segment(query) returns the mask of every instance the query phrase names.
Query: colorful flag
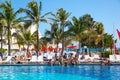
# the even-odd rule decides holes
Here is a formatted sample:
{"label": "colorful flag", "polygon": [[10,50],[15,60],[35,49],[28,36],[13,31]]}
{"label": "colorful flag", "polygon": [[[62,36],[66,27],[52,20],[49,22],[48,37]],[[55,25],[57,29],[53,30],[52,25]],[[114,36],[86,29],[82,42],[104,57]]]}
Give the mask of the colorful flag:
{"label": "colorful flag", "polygon": [[120,32],[117,28],[117,31],[119,39],[120,39]]}

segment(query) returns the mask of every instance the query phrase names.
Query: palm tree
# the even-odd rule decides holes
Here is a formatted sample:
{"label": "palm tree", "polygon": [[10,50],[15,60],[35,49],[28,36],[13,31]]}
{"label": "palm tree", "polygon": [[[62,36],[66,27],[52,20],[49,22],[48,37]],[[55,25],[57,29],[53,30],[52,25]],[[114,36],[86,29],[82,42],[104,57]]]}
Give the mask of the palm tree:
{"label": "palm tree", "polygon": [[11,49],[10,45],[11,39],[10,41],[11,35],[11,28],[22,19],[20,18],[16,18],[16,17],[19,12],[19,11],[18,9],[15,13],[11,3],[11,1],[5,0],[5,2],[1,4],[0,5],[0,10],[1,8],[0,14],[0,18],[5,21],[5,27],[7,28],[7,32],[8,44],[8,55],[10,55],[10,49]]}
{"label": "palm tree", "polygon": [[94,26],[95,26],[97,34],[95,38],[95,42],[96,46],[101,40],[103,44],[102,43],[102,47],[104,47],[104,41],[103,43],[104,39],[104,25],[102,23],[98,22],[96,22]]}
{"label": "palm tree", "polygon": [[[56,50],[58,50],[58,45],[61,41],[62,43],[62,40],[65,36],[67,38],[68,37],[67,34],[68,36],[67,31],[63,31],[65,32],[63,33],[61,28],[58,27],[58,23],[56,22],[52,23],[51,24],[51,30],[46,30],[45,34],[47,35],[45,36],[53,40],[54,40],[54,41],[56,45]],[[67,40],[67,42],[68,42],[68,41]]]}
{"label": "palm tree", "polygon": [[84,29],[85,31],[84,26],[84,21],[83,23],[81,16],[78,20],[75,16],[72,18],[72,21],[71,26],[70,26],[68,31],[69,31],[75,41],[79,42],[78,46],[78,50],[80,50],[81,40],[81,39],[83,35]]}
{"label": "palm tree", "polygon": [[[104,44],[104,48],[109,48],[111,43],[113,43],[114,39],[113,38],[113,34],[109,35],[111,34],[105,33],[104,34],[104,39],[103,37]],[[98,46],[103,47],[103,46],[102,43],[103,45],[102,41],[102,39],[98,44]]]}
{"label": "palm tree", "polygon": [[[70,15],[70,13],[66,12],[67,11],[62,8],[61,8],[59,9],[58,9],[56,14],[51,14],[54,16],[56,21],[58,21],[59,24],[60,22],[60,28],[62,29],[62,33],[64,33],[64,28],[70,24],[69,20],[68,22],[68,18]],[[64,49],[64,37],[62,40],[62,52],[60,53],[63,53]]]}
{"label": "palm tree", "polygon": [[24,48],[25,43],[22,37],[20,36],[22,35],[16,34],[15,38],[17,39],[17,43],[19,48],[19,52],[21,49],[20,50],[21,46],[22,44]]}
{"label": "palm tree", "polygon": [[84,28],[83,33],[82,31],[82,36],[81,40],[82,46],[84,45],[90,48],[91,48],[92,44],[92,42],[95,40],[93,38],[96,36],[97,32],[95,31],[94,24],[95,22],[91,16],[92,15],[86,14],[80,17],[81,18],[82,28]]}
{"label": "palm tree", "polygon": [[[13,28],[15,29],[17,33],[16,32],[14,36],[17,40],[17,43],[20,51],[21,45],[24,47],[25,43],[26,44],[23,37],[21,35],[25,36],[23,34],[23,32],[26,32],[26,30],[31,32],[30,27],[31,23],[32,22],[28,20],[26,21],[20,22],[18,26]],[[36,34],[34,33],[30,35]]]}
{"label": "palm tree", "polygon": [[95,22],[91,16],[92,15],[86,14],[81,17],[81,18],[84,24],[83,25],[85,29],[85,32],[84,32],[86,35],[88,44],[89,46],[90,40],[92,38],[89,38],[94,36],[95,30],[94,26],[93,26]]}
{"label": "palm tree", "polygon": [[81,17],[81,18],[83,22],[85,27],[86,27],[86,30],[90,30],[94,29],[94,26],[93,26],[95,22],[91,16],[90,14],[86,14]]}
{"label": "palm tree", "polygon": [[[22,44],[26,44],[27,46],[27,53],[29,51],[29,47],[30,45],[34,45],[35,39],[36,41],[36,35],[35,37],[33,33],[32,35],[30,29],[29,31],[29,26],[26,30],[23,26],[23,31],[18,31],[16,38],[19,39],[21,39],[19,40],[18,41],[17,43]],[[21,41],[20,40],[23,40]]]}
{"label": "palm tree", "polygon": [[38,32],[39,28],[39,22],[46,22],[50,19],[44,17],[49,14],[50,14],[50,12],[46,13],[43,15],[41,15],[42,7],[42,3],[41,1],[39,6],[38,3],[33,0],[33,1],[28,3],[27,7],[29,8],[27,9],[21,8],[21,12],[22,11],[26,12],[27,15],[32,22],[33,26],[34,24],[35,26],[37,30],[36,29],[37,33],[37,43],[36,41],[37,46],[37,50],[36,50],[38,54],[39,39],[39,30]]}
{"label": "palm tree", "polygon": [[[4,25],[2,25],[2,20],[0,23],[0,37],[1,47],[1,51],[3,47],[3,43],[5,43],[5,39],[6,31]],[[3,37],[4,35],[4,39]]]}

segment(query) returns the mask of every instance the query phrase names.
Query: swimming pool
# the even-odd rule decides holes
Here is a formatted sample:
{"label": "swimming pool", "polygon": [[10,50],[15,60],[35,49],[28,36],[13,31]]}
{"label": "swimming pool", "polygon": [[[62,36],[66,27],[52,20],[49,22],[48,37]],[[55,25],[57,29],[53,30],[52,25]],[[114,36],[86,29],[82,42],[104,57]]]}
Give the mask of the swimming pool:
{"label": "swimming pool", "polygon": [[112,65],[108,66],[94,65],[79,65],[75,66],[0,66],[0,80],[120,80],[120,65]]}

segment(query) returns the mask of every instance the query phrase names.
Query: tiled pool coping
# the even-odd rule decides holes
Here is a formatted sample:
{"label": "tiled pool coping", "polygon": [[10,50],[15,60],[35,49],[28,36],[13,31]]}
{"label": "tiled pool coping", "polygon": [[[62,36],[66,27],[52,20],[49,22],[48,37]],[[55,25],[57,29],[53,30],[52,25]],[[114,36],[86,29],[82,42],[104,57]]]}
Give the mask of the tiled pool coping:
{"label": "tiled pool coping", "polygon": [[[32,63],[20,64],[12,64],[7,63],[3,64],[0,64],[0,66],[49,66],[47,65],[49,64],[44,64]],[[81,64],[76,64],[79,65],[102,65],[99,63],[79,63]],[[110,63],[112,64],[107,64],[110,65],[120,65],[120,63]],[[63,66],[59,64],[53,64],[55,65],[48,65],[50,66],[58,65]],[[76,65],[75,64],[75,66],[76,66]]]}

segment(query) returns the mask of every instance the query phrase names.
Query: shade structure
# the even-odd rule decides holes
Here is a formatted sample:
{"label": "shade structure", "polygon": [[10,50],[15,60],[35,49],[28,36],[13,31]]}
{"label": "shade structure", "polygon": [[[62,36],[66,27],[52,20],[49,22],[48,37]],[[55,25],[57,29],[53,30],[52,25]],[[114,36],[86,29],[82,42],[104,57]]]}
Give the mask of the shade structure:
{"label": "shade structure", "polygon": [[46,51],[48,49],[44,46],[42,46],[41,49],[41,51]]}
{"label": "shade structure", "polygon": [[71,46],[66,47],[72,49],[77,48],[77,46],[76,46],[71,45]]}
{"label": "shade structure", "polygon": [[51,46],[50,46],[46,49],[49,51],[53,51],[55,49]]}
{"label": "shade structure", "polygon": [[51,47],[50,47],[49,46],[47,50],[50,51],[58,51],[56,50],[60,51],[63,49],[61,48],[57,48],[59,49]]}
{"label": "shade structure", "polygon": [[63,49],[61,48],[57,49],[60,51]]}
{"label": "shade structure", "polygon": [[53,48],[54,51],[58,50],[56,49],[58,48]]}

